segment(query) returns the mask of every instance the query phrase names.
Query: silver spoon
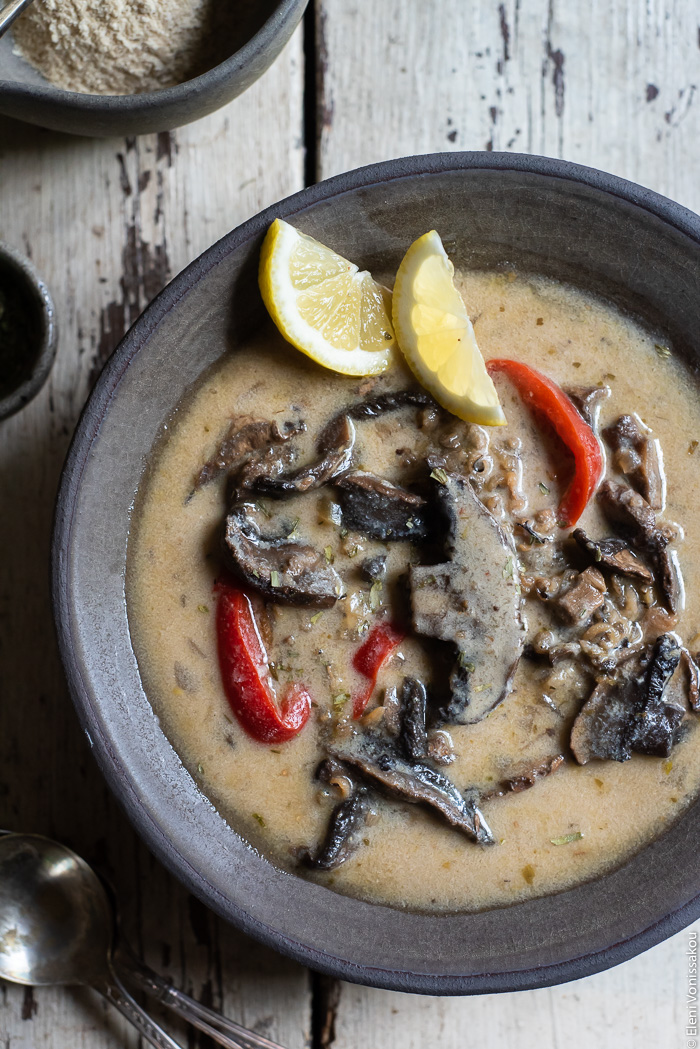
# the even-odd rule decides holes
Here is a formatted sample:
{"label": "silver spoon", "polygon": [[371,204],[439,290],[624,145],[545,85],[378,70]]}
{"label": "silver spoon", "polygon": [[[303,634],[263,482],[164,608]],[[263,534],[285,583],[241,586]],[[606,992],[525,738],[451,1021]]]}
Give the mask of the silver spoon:
{"label": "silver spoon", "polygon": [[9,29],[12,24],[19,16],[34,0],[10,0],[0,11],[0,38]]}
{"label": "silver spoon", "polygon": [[113,950],[115,914],[108,895],[100,879],[87,863],[65,846],[39,835],[10,833],[0,836],[0,978],[26,985],[83,984],[95,988],[129,1019],[145,1038],[158,1049],[182,1049],[134,1000],[122,983],[122,975],[228,1049],[282,1049],[279,1045],[226,1019],[177,990],[139,961],[125,945]]}

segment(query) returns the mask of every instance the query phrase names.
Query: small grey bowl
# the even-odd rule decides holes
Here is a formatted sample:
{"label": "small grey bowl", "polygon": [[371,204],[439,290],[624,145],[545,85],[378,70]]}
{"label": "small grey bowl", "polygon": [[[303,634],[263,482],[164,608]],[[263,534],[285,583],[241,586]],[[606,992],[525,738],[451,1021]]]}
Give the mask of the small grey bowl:
{"label": "small grey bowl", "polygon": [[89,136],[133,135],[166,130],[191,122],[212,112],[241,94],[261,76],[278,56],[300,20],[309,0],[258,0],[244,26],[247,35],[244,40],[232,40],[230,57],[198,76],[175,86],[141,94],[121,95],[94,95],[68,91],[51,85],[28,63],[14,52],[11,31],[0,40],[0,113],[53,130]]}
{"label": "small grey bowl", "polygon": [[47,288],[30,262],[12,247],[0,241],[0,289],[8,287],[14,303],[18,303],[27,321],[28,334],[26,356],[14,375],[8,379],[0,373],[0,420],[17,412],[36,396],[48,377],[55,357],[57,345],[57,328],[54,304]]}

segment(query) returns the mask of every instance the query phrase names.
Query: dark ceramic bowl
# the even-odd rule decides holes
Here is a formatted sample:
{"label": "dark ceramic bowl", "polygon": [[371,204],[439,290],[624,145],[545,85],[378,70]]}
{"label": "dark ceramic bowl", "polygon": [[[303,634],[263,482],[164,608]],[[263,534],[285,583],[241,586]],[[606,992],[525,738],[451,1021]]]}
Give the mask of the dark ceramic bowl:
{"label": "dark ceramic bowl", "polygon": [[83,414],[67,462],[59,495],[54,541],[53,586],[61,652],[79,715],[106,778],[151,849],[197,896],[228,920],[299,961],[342,978],[397,990],[441,994],[464,994],[538,987],[591,974],[638,954],[700,916],[700,808],[693,804],[670,830],[613,873],[556,895],[476,914],[426,915],[360,902],[274,868],[232,830],[196,786],[162,732],[145,695],[130,640],[124,592],[130,513],[146,459],[174,408],[202,372],[223,353],[266,321],[256,281],[259,249],[269,222],[279,215],[375,272],[394,271],[410,241],[434,226],[441,232],[456,264],[467,268],[493,267],[505,261],[522,269],[553,276],[600,294],[659,326],[692,362],[700,361],[700,218],[656,194],[598,171],[543,158],[493,153],[450,153],[388,162],[345,174],[306,190],[265,211],[223,238],[177,277],[143,314],[109,361]]}
{"label": "dark ceramic bowl", "polygon": [[250,87],[271,65],[291,36],[309,0],[256,0],[234,38],[226,42],[224,60],[203,74],[176,86],[135,95],[94,95],[67,91],[49,84],[35,69],[13,52],[12,32],[7,33],[0,41],[0,113],[54,130],[88,136],[134,135],[171,129],[200,118],[229,102]]}
{"label": "dark ceramic bowl", "polygon": [[[57,346],[57,328],[54,305],[48,290],[31,263],[11,246],[0,242],[0,293],[4,293],[9,315],[0,315],[0,420],[17,412],[36,396],[46,381],[53,365]],[[9,341],[3,330],[3,325],[11,325],[12,330],[19,332],[20,345],[17,353],[7,348]]]}

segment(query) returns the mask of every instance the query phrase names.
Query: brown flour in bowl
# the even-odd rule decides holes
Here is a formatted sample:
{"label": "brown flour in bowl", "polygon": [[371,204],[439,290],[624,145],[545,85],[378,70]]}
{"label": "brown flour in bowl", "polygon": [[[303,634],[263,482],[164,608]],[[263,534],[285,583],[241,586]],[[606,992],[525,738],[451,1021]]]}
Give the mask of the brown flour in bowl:
{"label": "brown flour in bowl", "polygon": [[230,40],[250,1],[220,4],[213,0],[100,0],[37,0],[15,24],[14,38],[17,51],[50,82],[64,89],[84,93],[124,95],[141,93],[175,85],[196,76],[221,61],[235,50]]}

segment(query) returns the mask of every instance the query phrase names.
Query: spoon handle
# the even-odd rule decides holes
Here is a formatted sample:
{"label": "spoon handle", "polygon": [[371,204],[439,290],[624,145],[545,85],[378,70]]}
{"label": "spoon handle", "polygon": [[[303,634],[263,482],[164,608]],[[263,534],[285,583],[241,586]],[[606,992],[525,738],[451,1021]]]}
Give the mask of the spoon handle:
{"label": "spoon handle", "polygon": [[0,12],[0,37],[29,5],[34,0],[9,0],[9,3],[4,6]]}
{"label": "spoon handle", "polygon": [[116,974],[111,968],[102,981],[95,981],[93,986],[125,1016],[148,1042],[157,1049],[182,1049],[181,1045],[172,1039],[141,1007],[133,998],[125,988]]}
{"label": "spoon handle", "polygon": [[115,953],[113,961],[123,975],[143,992],[152,997],[200,1030],[226,1049],[284,1049],[280,1045],[240,1025],[198,1002],[185,993],[172,987],[165,978],[152,970],[134,956],[129,948],[125,950],[121,946]]}

